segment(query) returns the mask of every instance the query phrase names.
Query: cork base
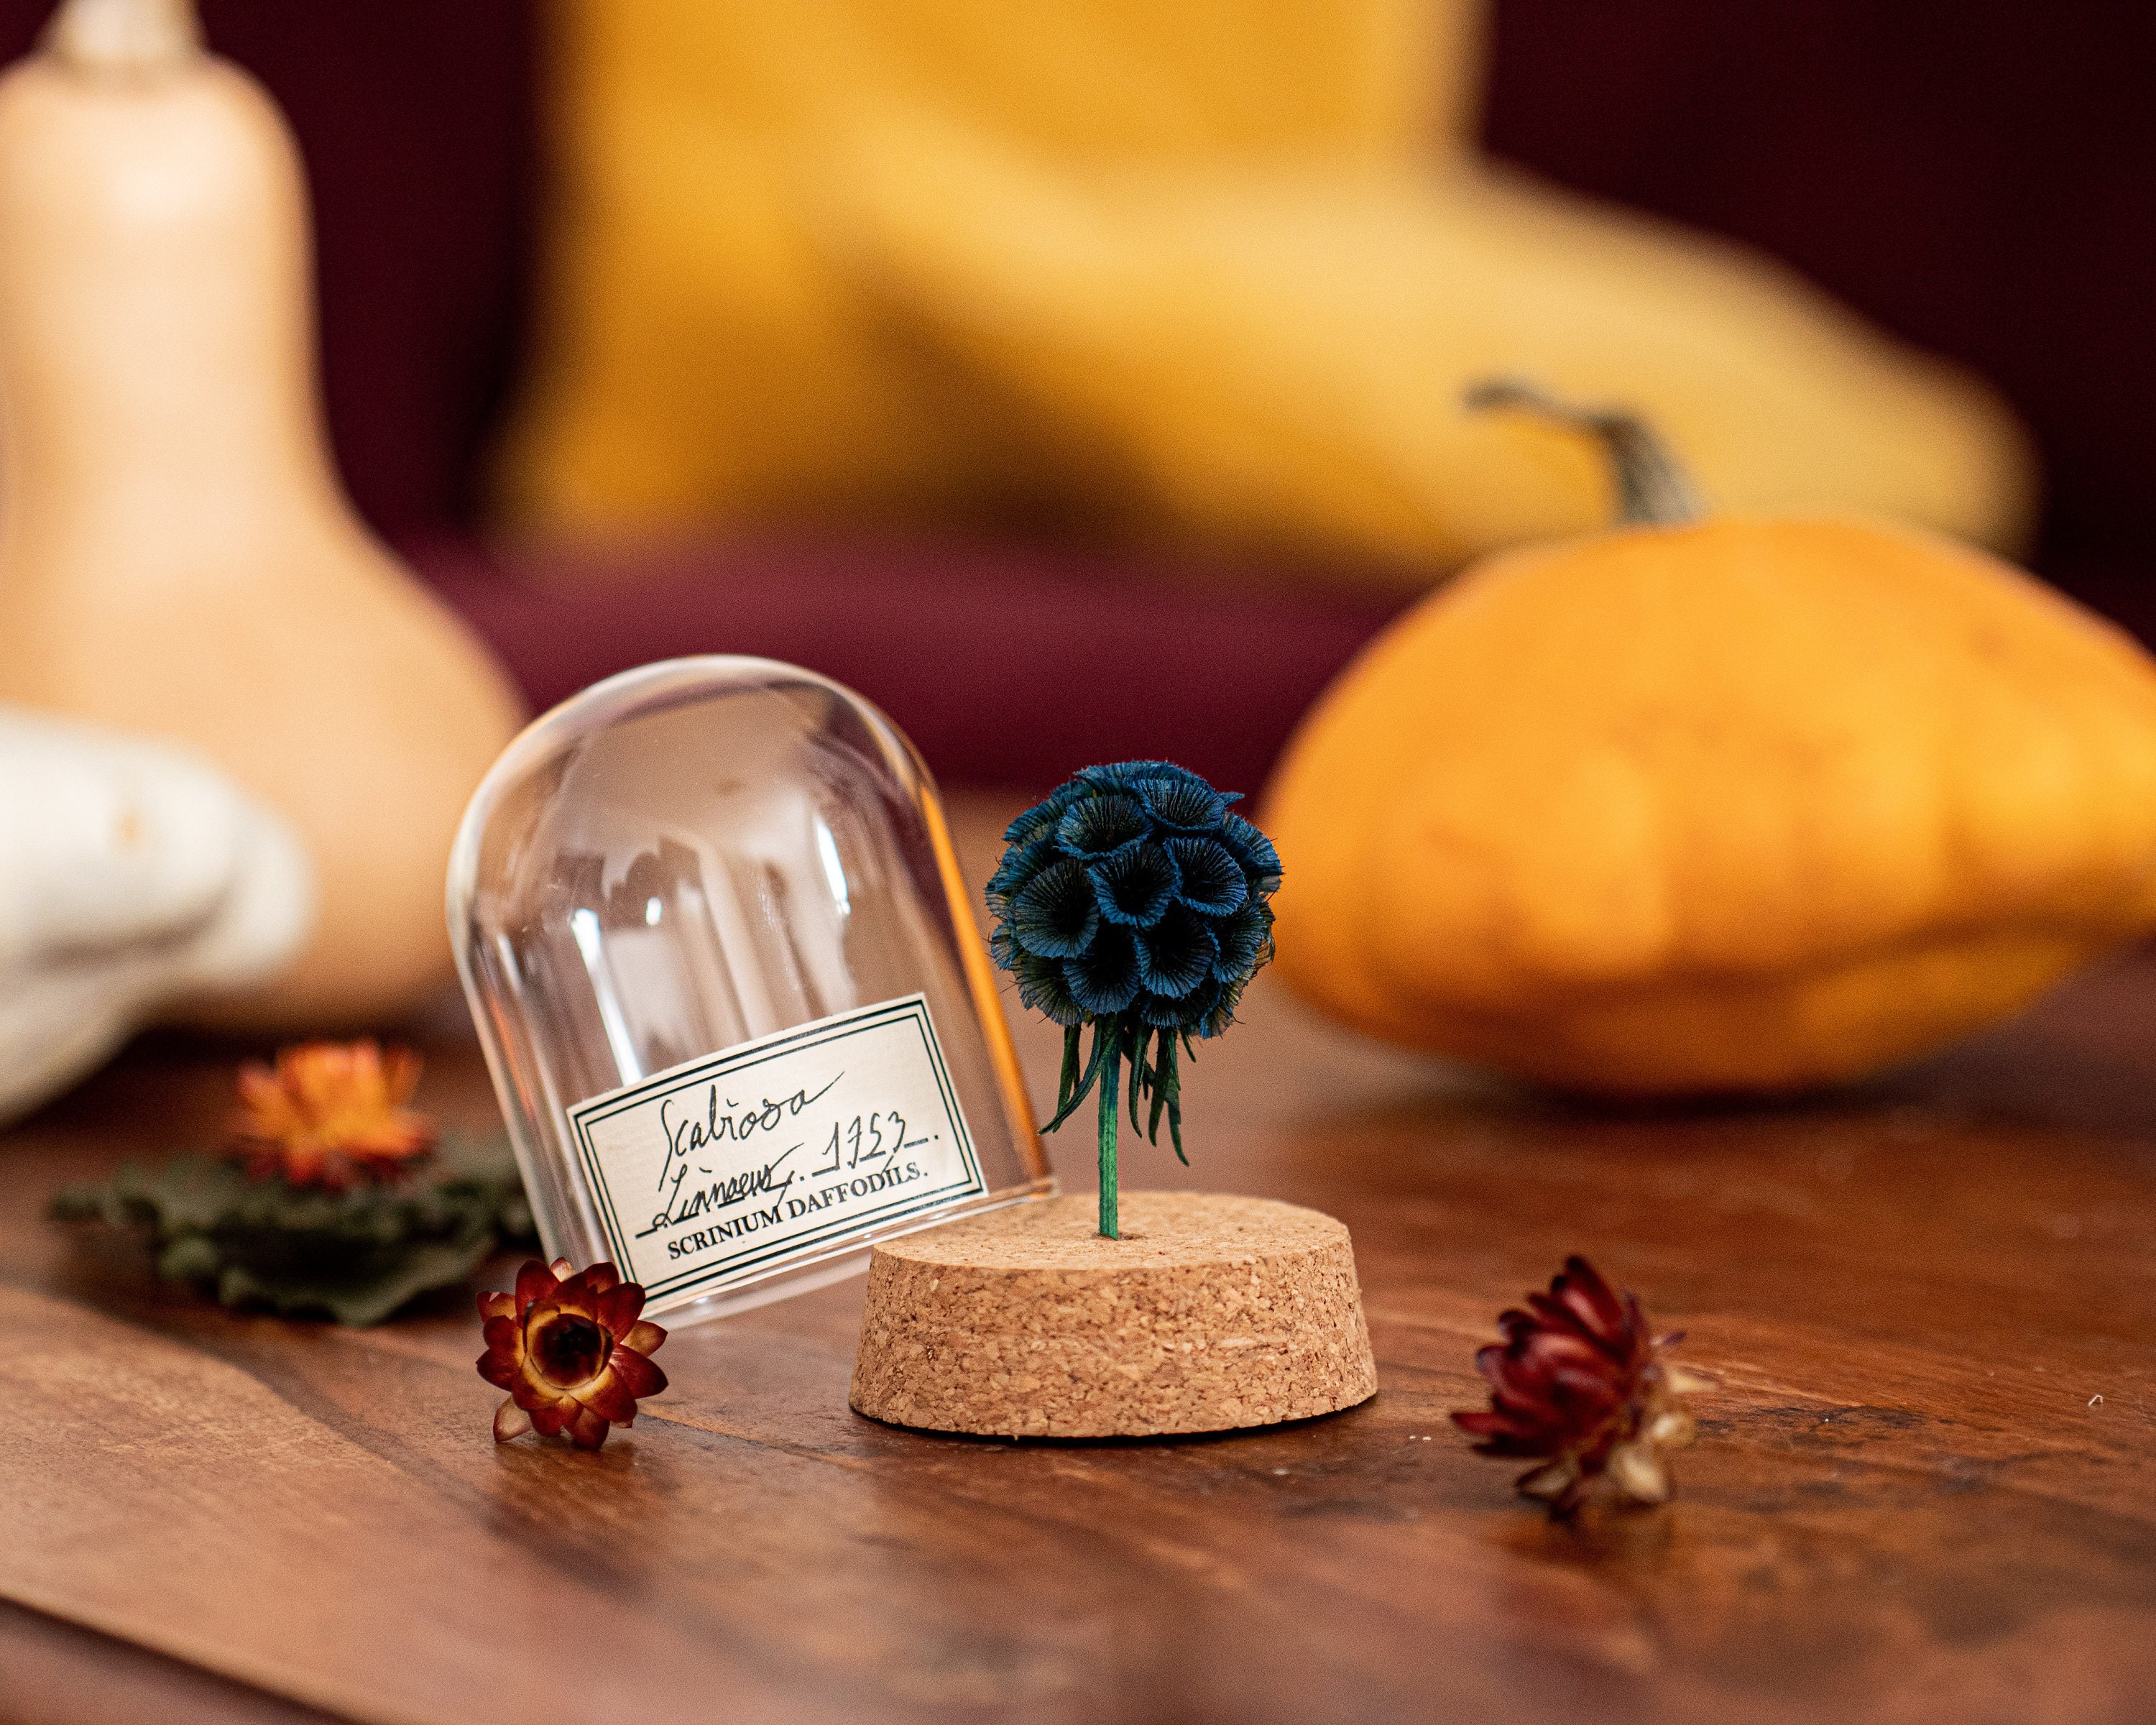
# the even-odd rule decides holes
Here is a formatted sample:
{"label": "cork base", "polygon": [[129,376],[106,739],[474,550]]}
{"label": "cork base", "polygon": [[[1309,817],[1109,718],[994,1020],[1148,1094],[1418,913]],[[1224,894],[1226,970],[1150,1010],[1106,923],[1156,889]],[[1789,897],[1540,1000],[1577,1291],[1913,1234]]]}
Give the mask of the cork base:
{"label": "cork base", "polygon": [[1121,1196],[1121,1240],[1101,1239],[1091,1195],[1016,1205],[875,1246],[850,1402],[860,1413],[901,1425],[979,1435],[1078,1438],[1224,1430],[1308,1417],[1357,1404],[1375,1393],[1374,1366],[1347,1228],[1322,1213],[1266,1199],[1224,1195],[1128,1191]]}

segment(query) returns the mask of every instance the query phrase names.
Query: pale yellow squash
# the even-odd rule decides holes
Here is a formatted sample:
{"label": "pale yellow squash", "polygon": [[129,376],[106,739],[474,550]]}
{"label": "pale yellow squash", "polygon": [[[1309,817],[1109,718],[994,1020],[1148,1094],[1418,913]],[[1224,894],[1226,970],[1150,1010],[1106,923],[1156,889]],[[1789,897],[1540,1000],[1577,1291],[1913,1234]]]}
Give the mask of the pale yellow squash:
{"label": "pale yellow squash", "polygon": [[1027,505],[1146,538],[1256,546],[1409,588],[1493,547],[1586,531],[1608,518],[1607,476],[1589,451],[1543,426],[1463,413],[1461,388],[1494,370],[1529,370],[1559,389],[1646,412],[1691,454],[1707,495],[1729,510],[1863,509],[2010,548],[2030,521],[2033,465],[2014,418],[1982,383],[1906,348],[1765,257],[1504,172],[1476,144],[1482,0],[561,0],[558,106],[565,190],[555,209],[543,339],[505,468],[509,503],[524,526],[553,533],[674,528],[699,520],[906,512],[981,516]]}

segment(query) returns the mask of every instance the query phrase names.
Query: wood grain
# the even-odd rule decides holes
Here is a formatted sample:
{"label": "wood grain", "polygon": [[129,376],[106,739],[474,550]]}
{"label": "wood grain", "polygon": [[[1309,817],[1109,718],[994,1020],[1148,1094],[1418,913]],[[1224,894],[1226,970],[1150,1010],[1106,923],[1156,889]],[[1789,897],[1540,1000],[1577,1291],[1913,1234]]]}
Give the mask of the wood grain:
{"label": "wood grain", "polygon": [[144,1650],[0,1601],[0,1712],[15,1725],[70,1725],[87,1718],[109,1722],[156,1719],[159,1725],[317,1725],[329,1717]]}
{"label": "wood grain", "polygon": [[[2156,960],[2136,955],[2082,979],[2021,1024],[1863,1091],[1783,1106],[1621,1114],[1580,1109],[1377,1048],[1318,1024],[1260,980],[1237,1034],[1205,1050],[1187,1080],[1193,1168],[1133,1153],[1127,1183],[1249,1191],[1327,1209],[1351,1226],[1380,1371],[1376,1399],[1328,1420],[1220,1439],[1020,1445],[904,1433],[847,1410],[858,1281],[671,1337],[661,1357],[672,1387],[595,1458],[535,1440],[493,1445],[475,1318],[460,1300],[362,1334],[228,1314],[158,1286],[131,1252],[78,1241],[39,1219],[52,1188],[138,1153],[213,1134],[235,1050],[155,1043],[0,1142],[0,1597],[97,1635],[0,1639],[0,1719],[104,1718],[99,1681],[167,1682],[177,1719],[198,1676],[358,1721],[979,1719],[1239,1722],[1419,1718],[2123,1722],[2146,1717],[2156,1663]],[[1580,1249],[1688,1336],[1687,1361],[1719,1376],[1670,1508],[1553,1527],[1511,1497],[1509,1468],[1472,1455],[1444,1416],[1480,1399],[1470,1359],[1494,1315]],[[454,1120],[484,1123],[493,1106],[474,1050],[440,1037],[422,1099]],[[957,822],[969,868],[985,875],[1000,810],[973,806]],[[1019,1025],[1037,1089],[1053,1085],[1053,1032]],[[1086,1188],[1083,1142],[1050,1140],[1070,1188]]]}

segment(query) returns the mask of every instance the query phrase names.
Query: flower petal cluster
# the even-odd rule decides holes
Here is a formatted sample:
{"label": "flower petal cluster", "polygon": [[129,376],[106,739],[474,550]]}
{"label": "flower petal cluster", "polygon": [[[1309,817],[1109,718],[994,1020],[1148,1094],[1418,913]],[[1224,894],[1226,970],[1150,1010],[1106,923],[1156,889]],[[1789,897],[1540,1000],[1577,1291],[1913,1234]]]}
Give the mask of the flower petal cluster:
{"label": "flower petal cluster", "polygon": [[[1086,768],[1014,822],[986,897],[997,922],[989,943],[996,962],[1016,978],[1021,1000],[1066,1029],[1057,1112],[1043,1130],[1058,1128],[1097,1084],[1100,1091],[1101,1233],[1117,1237],[1116,1120],[1124,1068],[1132,1127],[1138,1127],[1141,1098],[1152,1099],[1146,1133],[1155,1142],[1164,1111],[1177,1156],[1183,1160],[1178,1054],[1227,1029],[1248,981],[1273,954],[1271,896],[1281,881],[1281,861],[1269,839],[1229,806],[1240,799],[1172,762],[1148,760]],[[1091,1057],[1081,1060],[1081,1028],[1094,1027]]]}
{"label": "flower petal cluster", "polygon": [[408,1049],[383,1050],[371,1039],[346,1043],[315,1042],[280,1049],[273,1068],[255,1061],[243,1065],[236,1079],[242,1104],[229,1123],[229,1153],[246,1162],[250,1177],[259,1179],[279,1174],[290,1185],[341,1190],[362,1179],[395,1179],[435,1147],[439,1132],[429,1117],[407,1106],[422,1073],[421,1058]]}
{"label": "flower petal cluster", "polygon": [[1574,1254],[1544,1293],[1527,1295],[1528,1310],[1508,1309],[1497,1320],[1504,1342],[1483,1347],[1476,1356],[1476,1368],[1491,1386],[1489,1409],[1455,1412],[1450,1416],[1461,1429],[1484,1440],[1475,1447],[1486,1455],[1537,1459],[1541,1463],[1517,1481],[1521,1492],[1547,1502],[1556,1516],[1573,1513],[1595,1481],[1605,1479],[1620,1497],[1640,1503],[1660,1503],[1670,1496],[1671,1481],[1663,1452],[1691,1442],[1695,1424],[1676,1403],[1677,1394],[1707,1384],[1661,1358],[1681,1336],[1655,1339],[1636,1296],[1616,1292],[1584,1259]]}
{"label": "flower petal cluster", "polygon": [[1142,761],[1086,768],[1011,824],[1005,835],[1009,848],[987,891],[998,923],[990,942],[997,962],[1017,978],[1021,1000],[1065,1027],[1126,1015],[1141,1026],[1206,1039],[1230,1024],[1238,998],[1253,973],[1270,957],[1273,915],[1268,901],[1281,880],[1278,855],[1263,833],[1230,809],[1238,797],[1217,792],[1200,777],[1168,762]]}
{"label": "flower petal cluster", "polygon": [[546,1436],[564,1432],[577,1447],[597,1450],[613,1425],[632,1425],[638,1399],[665,1389],[666,1376],[649,1358],[666,1339],[664,1328],[639,1318],[646,1297],[640,1286],[623,1281],[613,1264],[603,1262],[576,1273],[565,1258],[549,1266],[531,1259],[521,1266],[514,1293],[484,1292],[478,1299],[487,1348],[476,1363],[480,1376],[509,1394],[493,1420],[495,1440],[504,1443],[535,1429]]}

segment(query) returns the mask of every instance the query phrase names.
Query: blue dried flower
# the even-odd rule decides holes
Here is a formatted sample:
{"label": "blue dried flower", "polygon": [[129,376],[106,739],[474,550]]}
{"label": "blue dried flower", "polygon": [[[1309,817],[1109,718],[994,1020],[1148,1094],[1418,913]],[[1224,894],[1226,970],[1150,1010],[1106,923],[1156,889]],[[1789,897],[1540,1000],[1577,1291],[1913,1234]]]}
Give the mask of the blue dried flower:
{"label": "blue dried flower", "polygon": [[[1270,896],[1281,882],[1281,862],[1270,840],[1229,808],[1240,797],[1218,792],[1196,774],[1167,762],[1142,761],[1086,768],[1009,827],[1005,856],[988,885],[994,960],[1016,978],[1021,1000],[1066,1028],[1058,1111],[1044,1130],[1058,1128],[1099,1082],[1101,1089],[1101,1233],[1116,1236],[1115,1157],[1121,1072],[1129,1067],[1128,1105],[1135,1129],[1142,1096],[1152,1101],[1146,1132],[1155,1143],[1163,1112],[1181,1160],[1178,1051],[1225,1030],[1250,978],[1272,956]],[[1095,1027],[1091,1055],[1081,1059],[1083,1028]]]}

